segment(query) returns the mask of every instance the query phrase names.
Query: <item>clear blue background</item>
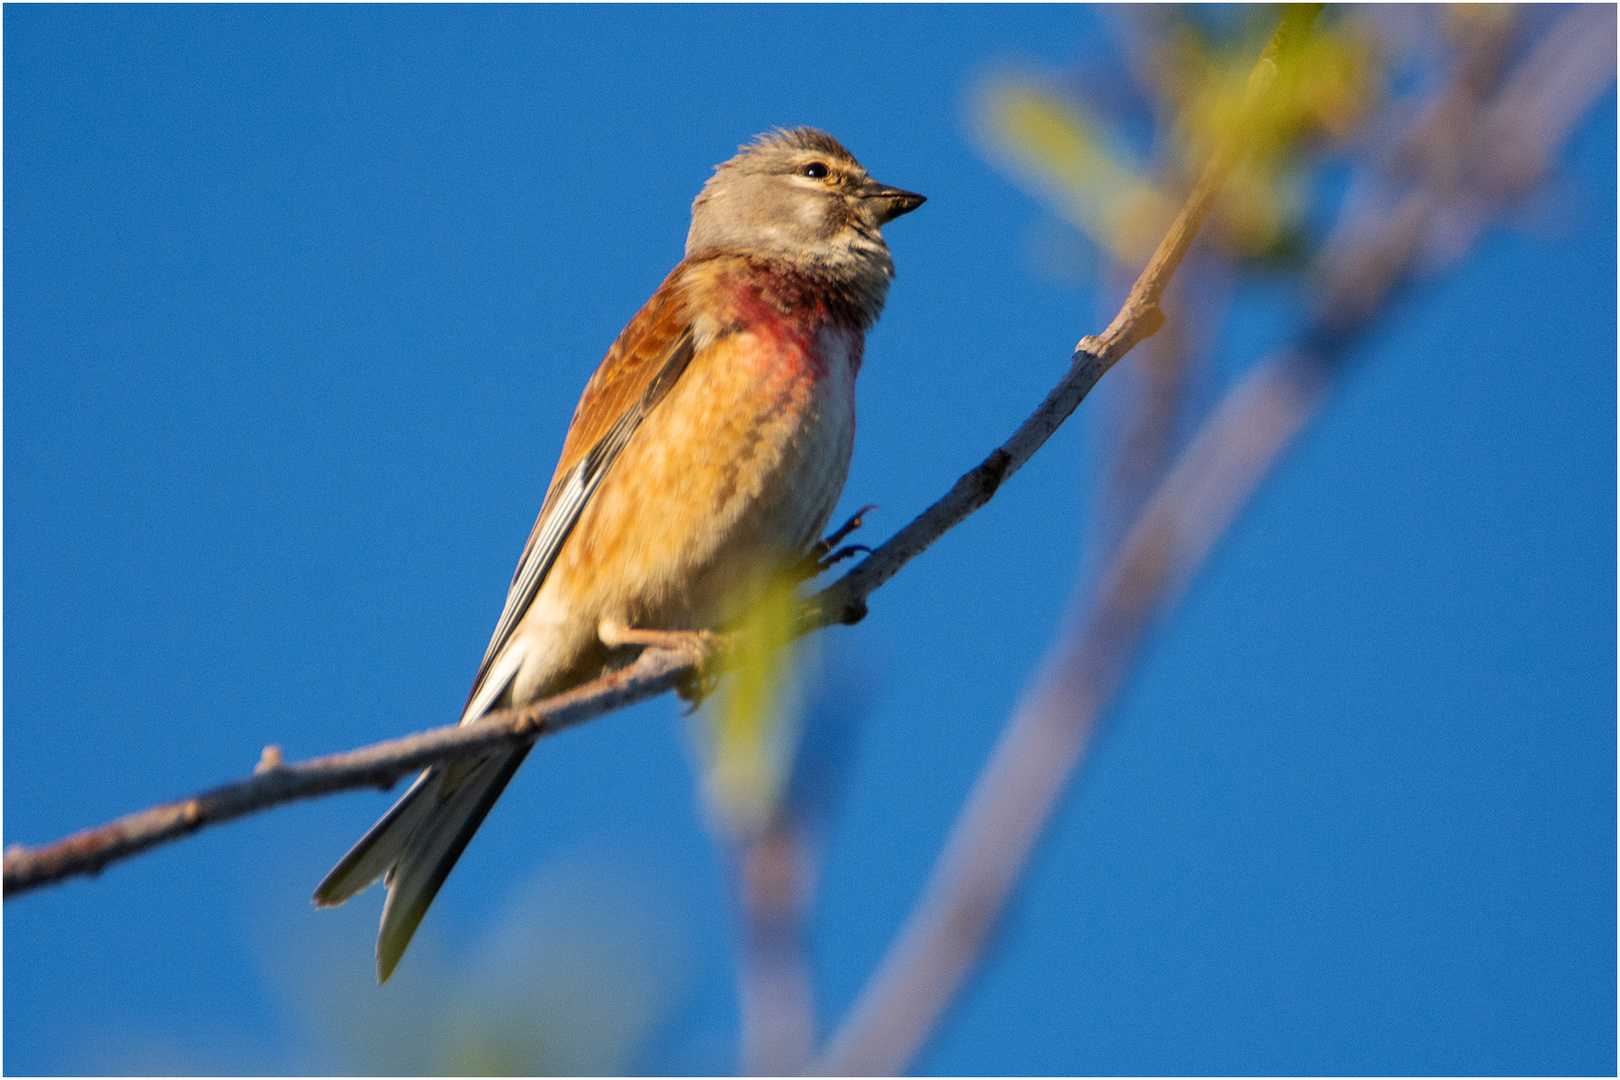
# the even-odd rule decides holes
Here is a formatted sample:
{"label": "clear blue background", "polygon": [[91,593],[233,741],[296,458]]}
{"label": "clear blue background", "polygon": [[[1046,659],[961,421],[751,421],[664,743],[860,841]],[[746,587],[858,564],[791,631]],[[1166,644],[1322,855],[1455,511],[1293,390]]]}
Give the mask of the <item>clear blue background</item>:
{"label": "clear blue background", "polygon": [[[1032,270],[1025,237],[1046,215],[972,153],[960,114],[966,89],[987,64],[1063,65],[1108,45],[1092,12],[1070,8],[6,7],[4,14],[4,840],[35,843],[247,772],[267,742],[305,758],[454,720],[585,380],[618,330],[680,256],[691,196],[737,143],[776,124],[813,123],[836,133],[880,179],[928,194],[929,205],[888,229],[900,272],[862,374],[860,437],[843,509],[878,502],[868,541],[895,530],[1002,439],[1062,373],[1076,338],[1100,327],[1096,294]],[[1371,334],[1325,415],[1243,518],[1139,668],[982,971],[920,1065],[944,1073],[1612,1073],[1616,1066],[1615,104],[1612,88],[1575,136],[1552,196]],[[277,810],[4,905],[5,1068],[8,1072],[398,1070],[439,1068],[434,1032],[475,1028],[514,1000],[539,1003],[511,1022],[550,1034],[559,1067],[708,1072],[732,1069],[735,1019],[723,868],[704,829],[676,704],[666,697],[541,745],[460,863],[394,984],[370,986],[378,891],[334,913],[310,908],[312,886],[389,801],[368,791]],[[864,625],[830,632],[827,651],[859,730],[823,864],[815,949],[823,1023],[845,1010],[911,904],[965,790],[1057,623],[1084,532],[1089,403],[995,501],[876,595]],[[1231,371],[1283,340],[1278,297],[1245,291],[1218,355]]]}

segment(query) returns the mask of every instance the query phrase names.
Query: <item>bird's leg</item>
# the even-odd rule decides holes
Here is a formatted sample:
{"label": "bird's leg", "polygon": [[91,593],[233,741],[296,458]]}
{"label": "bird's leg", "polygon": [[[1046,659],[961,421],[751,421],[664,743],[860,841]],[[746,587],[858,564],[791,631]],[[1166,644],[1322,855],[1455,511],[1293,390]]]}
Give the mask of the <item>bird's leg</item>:
{"label": "bird's leg", "polygon": [[611,648],[628,645],[636,645],[659,648],[687,653],[695,662],[705,662],[715,649],[719,637],[712,632],[704,630],[661,630],[634,628],[606,619],[598,628],[599,639]]}
{"label": "bird's leg", "polygon": [[824,572],[837,563],[862,552],[869,554],[872,550],[864,545],[849,545],[842,548],[837,547],[840,541],[861,526],[865,515],[878,509],[875,505],[867,505],[857,512],[833,533],[813,546],[795,570],[798,580],[808,580]]}
{"label": "bird's leg", "polygon": [[624,646],[652,647],[685,653],[697,667],[695,673],[681,681],[676,689],[679,696],[695,703],[701,701],[713,688],[718,675],[711,672],[713,659],[720,649],[721,639],[719,635],[706,630],[660,630],[633,628],[616,621],[605,620],[598,626],[598,637],[609,649]]}

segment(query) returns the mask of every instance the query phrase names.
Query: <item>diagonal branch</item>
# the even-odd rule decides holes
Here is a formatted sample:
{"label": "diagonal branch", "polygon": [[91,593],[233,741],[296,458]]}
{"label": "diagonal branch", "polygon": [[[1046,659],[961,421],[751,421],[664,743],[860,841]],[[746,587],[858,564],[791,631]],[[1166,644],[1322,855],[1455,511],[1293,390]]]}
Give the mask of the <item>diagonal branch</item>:
{"label": "diagonal branch", "polygon": [[1190,577],[1271,464],[1313,412],[1323,379],[1308,363],[1264,366],[1235,390],[1191,443],[1122,542],[1085,617],[1055,644],[1032,688],[1011,719],[963,807],[921,898],[814,1069],[816,1075],[899,1075],[912,1062],[973,969],[1081,756],[1100,716],[1120,684],[1163,601]]}
{"label": "diagonal branch", "polygon": [[1112,323],[1101,335],[1084,337],[1075,350],[1070,371],[1008,441],[957,482],[950,491],[829,589],[811,599],[805,611],[805,631],[838,622],[855,623],[865,616],[865,598],[956,524],[989,501],[1001,484],[1027,461],[1063,423],[1106,372],[1136,344],[1156,332],[1165,322],[1159,302],[1212,208],[1228,175],[1245,150],[1253,118],[1277,79],[1279,52],[1305,34],[1321,5],[1306,4],[1291,8],[1250,74],[1238,121],[1216,151]]}
{"label": "diagonal branch", "polygon": [[[521,708],[494,713],[474,724],[440,728],[348,752],[272,768],[193,797],[153,807],[40,847],[11,846],[4,854],[5,898],[72,876],[97,874],[105,865],[213,825],[288,802],[360,787],[385,786],[439,759],[477,747],[539,738],[661,693],[694,677],[708,658],[691,653],[648,648],[634,664],[559,696]],[[1067,374],[1009,440],[956,482],[950,491],[828,589],[808,599],[801,614],[800,634],[865,617],[867,597],[929,546],[979,508],[1049,439],[1108,370],[1138,342],[1152,335],[1164,323],[1159,301],[1213,206],[1226,177],[1245,149],[1245,121],[1277,80],[1279,50],[1307,29],[1320,5],[1305,5],[1287,15],[1251,73],[1238,123],[1217,150],[1113,322],[1102,334],[1081,340]]]}

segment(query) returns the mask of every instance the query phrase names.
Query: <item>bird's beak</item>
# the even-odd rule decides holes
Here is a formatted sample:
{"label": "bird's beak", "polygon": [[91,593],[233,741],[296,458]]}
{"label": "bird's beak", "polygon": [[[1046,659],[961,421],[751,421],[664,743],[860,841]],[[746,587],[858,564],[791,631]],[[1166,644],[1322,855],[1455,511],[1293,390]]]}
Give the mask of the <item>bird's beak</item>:
{"label": "bird's beak", "polygon": [[880,226],[922,205],[927,200],[922,195],[896,188],[887,186],[868,180],[858,191],[859,197],[870,204],[875,213],[876,223]]}

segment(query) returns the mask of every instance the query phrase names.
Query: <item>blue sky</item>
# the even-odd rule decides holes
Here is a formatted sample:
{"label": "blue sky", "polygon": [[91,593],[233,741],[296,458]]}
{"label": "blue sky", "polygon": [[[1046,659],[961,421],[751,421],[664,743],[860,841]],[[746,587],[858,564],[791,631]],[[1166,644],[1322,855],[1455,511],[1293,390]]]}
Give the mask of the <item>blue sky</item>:
{"label": "blue sky", "polygon": [[[776,124],[812,123],[836,133],[878,178],[930,197],[887,231],[900,272],[861,374],[858,446],[841,513],[875,502],[871,536],[888,536],[1004,438],[1062,373],[1077,338],[1102,326],[1096,288],[1041,273],[1028,250],[1050,219],[973,153],[962,119],[967,87],[999,64],[1054,68],[1110,48],[1093,13],[1070,7],[7,7],[4,13],[4,842],[37,842],[246,773],[269,742],[299,759],[453,721],[465,696],[581,387],[618,330],[680,256],[691,197],[736,144]],[[1574,137],[1553,193],[1404,303],[1363,342],[1326,413],[1243,517],[1135,673],[1082,780],[1070,794],[989,960],[919,1067],[937,1073],[1612,1073],[1615,1067],[1615,107],[1612,87]],[[389,802],[357,792],[239,822],[4,907],[5,1068],[9,1073],[399,1071],[468,1064],[442,1057],[457,1033],[515,1024],[564,1067],[712,1073],[731,1069],[735,1022],[723,869],[704,830],[679,709],[666,697],[539,746],[455,871],[394,983],[370,985],[377,891],[333,913],[309,906],[313,885]],[[823,653],[855,742],[822,867],[815,947],[823,1025],[846,1009],[914,898],[967,786],[1058,622],[1085,530],[1090,403],[993,502],[874,597],[866,623],[829,633]],[[1220,371],[1238,371],[1285,339],[1287,290],[1242,286],[1216,352]]]}

